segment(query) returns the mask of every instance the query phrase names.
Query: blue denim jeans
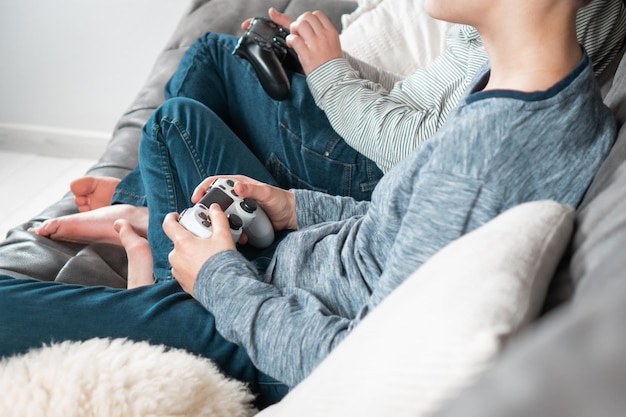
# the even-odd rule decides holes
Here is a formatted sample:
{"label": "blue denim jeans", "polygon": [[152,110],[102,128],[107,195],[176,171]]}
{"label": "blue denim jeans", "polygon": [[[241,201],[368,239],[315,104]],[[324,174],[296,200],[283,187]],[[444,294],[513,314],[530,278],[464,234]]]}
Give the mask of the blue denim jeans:
{"label": "blue denim jeans", "polygon": [[[368,200],[373,189],[383,174],[372,162],[349,146],[334,132],[325,115],[316,105],[303,75],[294,73],[290,75],[292,89],[289,99],[276,102],[266,94],[249,62],[232,54],[237,39],[232,36],[209,33],[195,42],[185,54],[177,70],[165,87],[166,100],[151,116],[144,127],[139,149],[139,163],[136,169],[126,176],[117,187],[113,202],[149,206],[148,238],[153,252],[155,281],[172,279],[167,257],[173,246],[161,228],[164,216],[171,211],[180,212],[191,205],[190,197],[195,187],[208,176],[218,174],[242,174],[284,188],[303,188]],[[251,253],[257,260],[262,258],[256,253]]]}
{"label": "blue denim jeans", "polygon": [[278,401],[286,394],[287,388],[259,371],[254,367],[244,349],[223,339],[215,329],[214,317],[202,306],[183,291],[175,281],[129,290],[100,287],[87,287],[62,283],[20,279],[0,275],[0,305],[2,309],[0,316],[0,357],[23,353],[32,348],[37,348],[55,341],[78,341],[96,337],[107,338],[125,338],[178,348],[209,358],[226,374],[248,383],[252,391],[258,395],[258,405],[263,407]]}
{"label": "blue denim jeans", "polygon": [[[149,212],[148,238],[152,251],[154,263],[154,277],[157,282],[172,278],[168,261],[168,255],[174,246],[162,229],[162,223],[165,215],[171,212],[180,212],[191,205],[191,196],[196,186],[210,174],[237,172],[271,184],[277,184],[260,161],[250,154],[247,147],[218,116],[203,104],[193,99],[181,97],[169,99],[155,111],[146,127],[139,148],[139,171],[146,188],[146,200]],[[258,270],[263,271],[273,252],[272,247],[262,252],[249,249],[249,259],[261,264]]]}
{"label": "blue denim jeans", "polygon": [[[232,53],[237,41],[234,36],[209,33],[194,42],[183,57],[177,70],[165,87],[166,106],[170,112],[174,106],[166,101],[178,97],[186,97],[196,100],[212,111],[210,119],[206,110],[187,114],[187,120],[196,118],[194,126],[205,125],[201,133],[191,128],[183,129],[195,141],[206,140],[212,143],[216,141],[216,133],[211,132],[216,115],[231,132],[232,143],[224,139],[210,147],[210,152],[221,152],[222,158],[203,163],[207,174],[243,174],[241,158],[247,163],[255,159],[263,169],[263,179],[285,188],[300,188],[317,190],[335,195],[347,195],[359,200],[371,198],[371,193],[383,174],[373,162],[349,146],[333,129],[324,113],[315,103],[302,74],[290,73],[291,93],[287,100],[275,101],[264,92],[250,63]],[[144,183],[138,167],[121,182],[112,201],[137,205],[145,205]],[[161,117],[151,117],[143,133],[149,135],[161,121]]]}

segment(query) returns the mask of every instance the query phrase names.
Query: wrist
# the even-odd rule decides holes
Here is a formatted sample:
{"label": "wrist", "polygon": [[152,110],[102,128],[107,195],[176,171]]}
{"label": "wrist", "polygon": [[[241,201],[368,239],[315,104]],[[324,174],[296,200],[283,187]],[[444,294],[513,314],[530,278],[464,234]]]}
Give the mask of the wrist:
{"label": "wrist", "polygon": [[297,230],[298,226],[295,201],[295,194],[291,189],[288,193],[289,205],[291,208],[290,213],[291,211],[291,217],[288,223],[288,229],[293,230]]}

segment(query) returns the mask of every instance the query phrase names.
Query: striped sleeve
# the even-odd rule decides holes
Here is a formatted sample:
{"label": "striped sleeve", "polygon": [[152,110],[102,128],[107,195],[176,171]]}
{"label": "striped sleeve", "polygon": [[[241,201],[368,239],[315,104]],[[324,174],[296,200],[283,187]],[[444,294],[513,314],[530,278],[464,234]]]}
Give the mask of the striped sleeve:
{"label": "striped sleeve", "polygon": [[584,8],[580,9],[577,15],[577,37],[586,50],[592,62],[595,75],[598,76],[607,68],[620,50],[626,36],[626,7],[623,0],[594,0]]}
{"label": "striped sleeve", "polygon": [[326,63],[309,74],[308,82],[316,102],[326,113],[334,129],[353,147],[372,160],[385,172],[413,151],[418,145],[431,136],[442,125],[451,109],[455,107],[475,74],[486,61],[486,55],[476,32],[465,26],[456,26],[450,29],[458,32],[449,35],[448,49],[426,69],[417,71],[412,75],[401,80],[392,74],[377,72],[371,67],[361,63],[352,58],[336,59]]}

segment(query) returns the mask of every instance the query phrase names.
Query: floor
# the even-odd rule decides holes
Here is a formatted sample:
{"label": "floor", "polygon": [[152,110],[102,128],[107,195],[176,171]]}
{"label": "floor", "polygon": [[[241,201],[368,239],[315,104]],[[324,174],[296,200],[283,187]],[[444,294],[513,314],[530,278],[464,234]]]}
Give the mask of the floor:
{"label": "floor", "polygon": [[69,184],[71,180],[84,174],[96,161],[91,159],[54,157],[0,150],[0,179],[0,196],[0,239],[4,239],[9,229],[28,220],[59,199],[69,191]]}

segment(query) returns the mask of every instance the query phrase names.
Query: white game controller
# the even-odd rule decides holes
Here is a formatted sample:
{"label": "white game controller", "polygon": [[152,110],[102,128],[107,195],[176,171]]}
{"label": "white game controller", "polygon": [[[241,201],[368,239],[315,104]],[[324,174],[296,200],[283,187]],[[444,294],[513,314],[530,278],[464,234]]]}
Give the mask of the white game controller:
{"label": "white game controller", "polygon": [[211,222],[209,216],[209,208],[213,203],[217,203],[228,217],[232,235],[235,242],[239,240],[241,233],[245,232],[251,245],[260,249],[268,247],[274,240],[274,232],[266,213],[259,207],[253,199],[239,197],[234,190],[235,180],[219,178],[212,183],[207,192],[198,203],[182,212],[179,217],[179,223],[188,230],[199,237],[207,238],[212,235]]}

